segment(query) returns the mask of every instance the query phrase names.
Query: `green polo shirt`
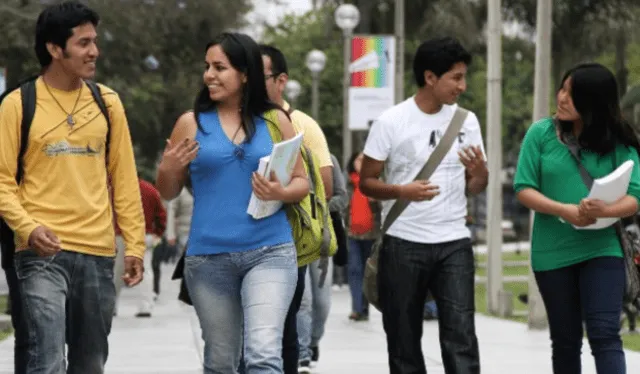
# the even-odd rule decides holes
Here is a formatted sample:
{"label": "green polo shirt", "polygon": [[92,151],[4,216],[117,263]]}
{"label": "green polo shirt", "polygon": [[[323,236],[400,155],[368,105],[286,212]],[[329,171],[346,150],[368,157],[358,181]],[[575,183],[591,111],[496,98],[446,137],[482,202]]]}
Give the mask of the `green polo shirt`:
{"label": "green polo shirt", "polygon": [[[532,125],[525,136],[520,152],[514,183],[514,188],[516,193],[528,188],[533,188],[554,201],[570,204],[578,204],[590,193],[581,178],[577,164],[567,147],[559,141],[552,118],[546,118]],[[533,270],[538,271],[552,270],[565,267],[597,257],[609,256],[622,257],[621,247],[613,227],[596,230],[577,230],[571,224],[562,222],[558,217],[535,212],[531,244],[531,257]],[[603,156],[587,151],[581,151],[581,161],[591,176],[596,179],[605,176],[627,160],[633,160],[635,164],[632,173],[628,194],[640,200],[640,173],[637,150],[619,144],[614,151]]]}

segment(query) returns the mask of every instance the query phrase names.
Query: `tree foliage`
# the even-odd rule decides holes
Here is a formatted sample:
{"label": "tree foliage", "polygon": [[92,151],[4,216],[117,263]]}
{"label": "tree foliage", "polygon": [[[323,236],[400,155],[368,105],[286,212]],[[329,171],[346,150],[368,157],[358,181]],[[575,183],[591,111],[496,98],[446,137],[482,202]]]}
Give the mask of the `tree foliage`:
{"label": "tree foliage", "polygon": [[[111,87],[119,93],[127,111],[129,124],[136,148],[138,167],[149,177],[154,175],[152,170],[177,117],[183,112],[190,109],[202,81],[204,47],[213,37],[223,31],[240,27],[243,15],[250,9],[251,0],[236,0],[228,2],[205,0],[86,0],[101,16],[99,32],[101,55],[99,59],[97,80]],[[2,0],[3,6],[0,11],[0,66],[7,66],[9,87],[24,78],[38,72],[39,68],[33,51],[35,19],[43,6],[38,0],[23,4],[24,0]],[[156,67],[144,63],[147,56],[154,56],[160,64]]]}
{"label": "tree foliage", "polygon": [[[333,14],[334,6],[329,6],[302,16],[288,16],[278,25],[267,30],[265,40],[280,48],[287,58],[290,71],[290,79],[297,79],[303,87],[303,94],[298,98],[297,105],[301,110],[309,112],[311,107],[311,77],[305,65],[306,54],[313,49],[321,49],[327,56],[327,64],[320,77],[320,111],[318,121],[322,126],[334,154],[341,155],[342,109],[342,84],[341,79],[343,72],[342,32],[332,24],[328,28],[326,22],[326,14]],[[522,39],[505,38],[503,45],[504,53],[503,72],[504,76],[503,93],[503,119],[504,149],[509,154],[517,153],[517,149],[524,130],[530,124],[532,108],[534,48],[533,42]],[[474,60],[469,69],[467,82],[468,90],[460,99],[461,105],[474,111],[485,128],[486,117],[486,60],[481,40],[476,40],[481,33],[475,28],[467,28],[465,37],[462,33],[462,27],[458,28],[458,23],[440,20],[433,25],[432,21],[453,4],[442,1],[443,12],[423,13],[430,18],[423,19],[424,28],[415,27],[413,32],[406,34],[406,57],[405,82],[406,96],[412,95],[416,89],[410,67],[412,63],[414,52],[425,37],[421,30],[440,27],[440,35],[446,34],[461,35],[472,45],[471,49],[474,54]],[[392,30],[378,30],[378,33],[388,33]],[[478,19],[476,23],[480,29],[483,23]],[[438,7],[437,2],[431,1],[433,7]],[[458,31],[445,32],[448,24],[449,29]],[[366,134],[355,134],[356,138],[361,137]]]}

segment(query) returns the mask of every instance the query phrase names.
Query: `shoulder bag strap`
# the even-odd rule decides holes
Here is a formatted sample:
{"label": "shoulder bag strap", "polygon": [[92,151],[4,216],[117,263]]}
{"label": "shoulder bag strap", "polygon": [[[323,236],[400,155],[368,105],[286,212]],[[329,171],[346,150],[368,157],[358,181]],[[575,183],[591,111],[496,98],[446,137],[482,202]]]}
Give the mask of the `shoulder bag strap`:
{"label": "shoulder bag strap", "polygon": [[[467,117],[469,112],[465,109],[458,107],[444,135],[427,161],[414,180],[425,180],[429,179],[450,149],[462,126]],[[381,233],[384,235],[395,220],[399,217],[409,204],[410,201],[398,199],[391,208],[384,222]]]}

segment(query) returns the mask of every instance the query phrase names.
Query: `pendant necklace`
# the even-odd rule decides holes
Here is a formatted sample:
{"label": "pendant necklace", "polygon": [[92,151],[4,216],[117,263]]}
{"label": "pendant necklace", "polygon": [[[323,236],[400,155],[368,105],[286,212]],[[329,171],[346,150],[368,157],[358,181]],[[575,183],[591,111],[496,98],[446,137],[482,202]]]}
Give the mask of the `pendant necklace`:
{"label": "pendant necklace", "polygon": [[84,86],[84,84],[82,84],[77,97],[73,108],[71,112],[67,112],[64,108],[56,98],[51,91],[48,84],[43,80],[43,81],[48,92],[53,99],[61,110],[66,114],[66,121],[69,126],[72,127],[75,125],[75,121],[73,117],[73,113],[75,112],[77,106],[82,93],[82,90]]}

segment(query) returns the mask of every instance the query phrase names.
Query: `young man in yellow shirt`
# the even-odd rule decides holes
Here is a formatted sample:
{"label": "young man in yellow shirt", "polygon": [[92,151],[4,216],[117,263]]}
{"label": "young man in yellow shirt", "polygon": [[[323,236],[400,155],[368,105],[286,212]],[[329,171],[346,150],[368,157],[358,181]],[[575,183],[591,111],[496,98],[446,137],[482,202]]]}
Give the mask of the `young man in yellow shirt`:
{"label": "young man in yellow shirt", "polygon": [[[99,51],[96,42],[99,16],[86,6],[74,1],[47,7],[37,20],[35,49],[43,72],[35,81],[35,110],[24,155],[20,161],[22,177],[16,181],[22,136],[21,124],[23,113],[21,90],[17,89],[6,96],[0,106],[0,214],[15,234],[15,268],[27,341],[26,363],[19,373],[103,373],[108,353],[108,342],[115,300],[113,278],[122,276],[129,287],[139,283],[142,276],[144,246],[144,220],[130,134],[122,103],[115,92],[104,86],[99,86],[109,119],[105,117],[85,80],[94,77]],[[109,181],[113,189],[115,212],[127,247],[124,274],[114,274],[115,239],[108,185]],[[65,351],[69,360],[65,364]]]}
{"label": "young man in yellow shirt", "polygon": [[[291,111],[289,105],[283,98],[283,94],[288,78],[288,69],[285,57],[279,49],[268,45],[261,45],[267,90],[270,100],[290,111],[291,119],[296,132],[304,132],[303,144],[319,159],[319,167],[324,187],[327,201],[331,198],[333,191],[333,164],[325,135],[316,121],[306,114],[298,110]],[[307,267],[309,268],[312,281],[312,285],[316,285],[320,275],[319,262],[314,262],[306,266],[299,267],[298,282],[294,296],[285,321],[283,341],[283,348],[284,374],[290,374],[308,372],[310,359],[303,362],[299,370],[298,365],[298,359],[304,359],[308,347],[302,347],[298,353],[298,314],[304,293],[305,281]],[[310,318],[304,319],[306,325],[317,323],[318,331],[322,330],[328,316],[330,305],[331,278],[332,270],[330,265],[323,292],[314,292],[318,299],[314,305],[319,305],[314,312],[318,317],[314,322]],[[304,326],[303,331],[310,331],[312,326]]]}

